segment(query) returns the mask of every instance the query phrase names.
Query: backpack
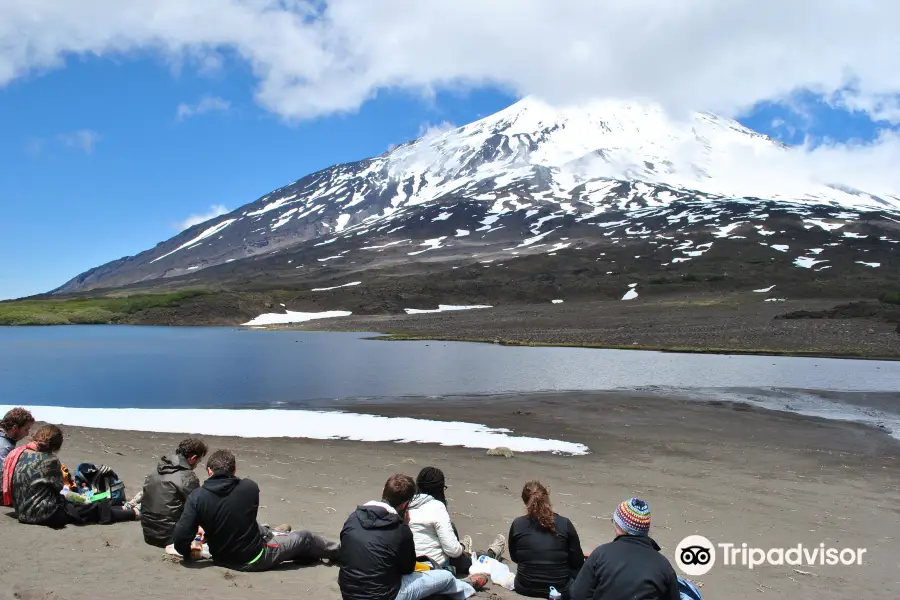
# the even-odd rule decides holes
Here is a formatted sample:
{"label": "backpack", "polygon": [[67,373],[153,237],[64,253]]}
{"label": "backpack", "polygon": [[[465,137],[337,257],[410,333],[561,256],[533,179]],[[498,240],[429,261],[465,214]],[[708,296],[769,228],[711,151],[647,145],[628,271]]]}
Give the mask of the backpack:
{"label": "backpack", "polygon": [[678,583],[681,600],[702,600],[702,597],[698,589],[694,583],[679,576],[678,577]]}
{"label": "backpack", "polygon": [[114,471],[110,470],[101,475],[98,467],[91,463],[82,463],[77,466],[75,474],[75,481],[79,486],[85,485],[95,494],[109,493],[110,504],[113,506],[121,506],[125,504],[126,500],[125,485]]}

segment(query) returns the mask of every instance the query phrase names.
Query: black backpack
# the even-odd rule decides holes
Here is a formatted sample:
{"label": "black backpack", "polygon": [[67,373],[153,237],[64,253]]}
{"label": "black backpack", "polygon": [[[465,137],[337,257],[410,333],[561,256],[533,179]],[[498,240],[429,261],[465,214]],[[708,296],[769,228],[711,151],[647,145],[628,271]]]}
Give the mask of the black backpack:
{"label": "black backpack", "polygon": [[105,492],[109,492],[111,506],[121,506],[125,504],[126,500],[125,485],[119,478],[115,471],[110,470],[103,474],[100,474],[99,468],[95,465],[91,463],[82,463],[77,466],[74,477],[76,482],[79,486],[86,485],[95,494],[101,494]]}

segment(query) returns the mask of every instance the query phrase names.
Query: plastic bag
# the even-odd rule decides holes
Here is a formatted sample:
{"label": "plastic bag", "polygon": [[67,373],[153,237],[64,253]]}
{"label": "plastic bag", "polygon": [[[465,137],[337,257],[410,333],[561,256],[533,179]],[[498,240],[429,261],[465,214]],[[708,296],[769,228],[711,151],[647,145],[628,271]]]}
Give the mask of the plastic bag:
{"label": "plastic bag", "polygon": [[[211,555],[207,544],[203,544],[201,549],[199,553],[192,550],[193,560],[201,559],[210,559]],[[171,544],[165,547],[165,554],[173,556],[183,558],[174,548],[174,544]]]}
{"label": "plastic bag", "polygon": [[473,552],[472,559],[472,565],[469,570],[469,574],[488,574],[494,584],[499,585],[509,590],[514,590],[514,583],[515,575],[506,564],[485,555],[477,556]]}

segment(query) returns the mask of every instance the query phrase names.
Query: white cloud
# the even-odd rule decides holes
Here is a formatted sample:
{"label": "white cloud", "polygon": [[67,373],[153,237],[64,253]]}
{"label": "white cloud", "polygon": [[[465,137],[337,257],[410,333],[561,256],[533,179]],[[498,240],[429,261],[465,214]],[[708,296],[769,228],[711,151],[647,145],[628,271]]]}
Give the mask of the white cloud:
{"label": "white cloud", "polygon": [[137,49],[152,49],[170,58],[201,58],[205,63],[230,50],[250,65],[258,80],[257,98],[264,107],[287,117],[304,118],[356,108],[381,88],[403,88],[428,94],[438,87],[495,83],[522,94],[535,94],[552,101],[576,101],[598,95],[649,97],[673,108],[708,109],[732,115],[760,100],[779,98],[801,87],[831,93],[854,81],[862,98],[900,93],[900,39],[893,30],[900,19],[900,3],[887,1],[795,0],[788,4],[775,0],[706,0],[576,1],[561,3],[556,0],[462,0],[440,3],[411,0],[332,0],[321,14],[315,11],[320,2],[261,0],[84,0],[76,9],[60,1],[6,0],[0,5],[0,38],[7,40],[0,50],[0,82],[6,82],[36,70],[61,67],[67,54],[120,54]]}
{"label": "white cloud", "polygon": [[[130,56],[134,51],[153,51],[169,62],[221,66],[224,55],[244,61],[257,78],[256,99],[261,106],[289,120],[306,119],[337,112],[353,111],[383,89],[401,89],[432,98],[436,89],[496,85],[520,95],[535,95],[555,103],[575,103],[597,95],[654,100],[675,113],[702,109],[733,116],[764,100],[785,100],[799,90],[811,90],[879,118],[900,119],[896,99],[900,91],[900,41],[895,24],[900,21],[900,2],[876,0],[855,3],[844,0],[678,0],[565,0],[457,0],[453,2],[423,2],[419,0],[331,0],[325,7],[320,0],[82,0],[76,9],[62,0],[3,0],[0,9],[0,85],[28,74],[62,67],[70,55]],[[893,155],[896,138],[885,135],[874,147],[834,146],[800,155],[810,159],[809,168],[848,153],[878,161]]]}
{"label": "white cloud", "polygon": [[224,206],[219,204],[214,204],[209,207],[209,211],[204,214],[192,214],[182,221],[178,222],[174,226],[177,230],[181,231],[209,220],[228,213],[230,210]]}
{"label": "white cloud", "polygon": [[86,153],[91,154],[101,137],[97,132],[85,129],[61,134],[57,135],[57,139],[65,146],[81,150]]}
{"label": "white cloud", "polygon": [[231,103],[219,97],[204,97],[198,103],[191,105],[183,103],[179,104],[176,111],[176,118],[180,121],[190,117],[216,111],[224,112],[229,110]]}

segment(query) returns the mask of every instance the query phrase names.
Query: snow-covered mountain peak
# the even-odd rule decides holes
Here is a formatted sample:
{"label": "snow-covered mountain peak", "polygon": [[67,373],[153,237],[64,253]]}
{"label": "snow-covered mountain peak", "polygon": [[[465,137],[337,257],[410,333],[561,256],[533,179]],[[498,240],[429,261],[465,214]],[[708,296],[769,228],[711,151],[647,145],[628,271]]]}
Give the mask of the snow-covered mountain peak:
{"label": "snow-covered mountain peak", "polygon": [[[335,254],[314,259],[332,267],[349,252],[409,248],[401,257],[403,261],[433,260],[437,256],[477,245],[495,246],[515,257],[547,245],[553,251],[571,246],[569,227],[587,228],[586,238],[618,243],[621,237],[646,240],[661,227],[668,232],[665,244],[674,245],[671,235],[684,236],[712,227],[723,235],[756,219],[764,237],[773,234],[766,223],[772,213],[786,213],[805,220],[803,227],[834,231],[872,211],[890,213],[900,215],[900,199],[895,195],[879,196],[816,177],[794,151],[729,119],[706,113],[672,116],[656,104],[605,98],[578,106],[553,106],[530,96],[495,114],[458,128],[433,130],[374,158],[337,165],[302,178],[232,212],[190,229],[148,251],[95,269],[76,278],[63,289],[74,290],[192,274],[209,267],[290,250],[307,243],[315,254],[319,246],[344,249]],[[852,230],[838,245],[865,235]],[[892,232],[885,243],[895,242]]]}
{"label": "snow-covered mountain peak", "polygon": [[839,204],[848,208],[899,209],[900,204],[889,198],[879,198],[819,179],[805,169],[796,152],[729,119],[706,113],[694,113],[676,120],[659,105],[605,98],[583,105],[556,108],[530,96],[497,113],[459,128],[430,133],[383,156],[390,178],[401,181],[412,177],[423,184],[417,188],[417,201],[424,201],[479,180],[504,174],[504,182],[534,175],[534,167],[546,169],[564,189],[597,179],[636,181],[733,198],[751,197],[806,202]]}

